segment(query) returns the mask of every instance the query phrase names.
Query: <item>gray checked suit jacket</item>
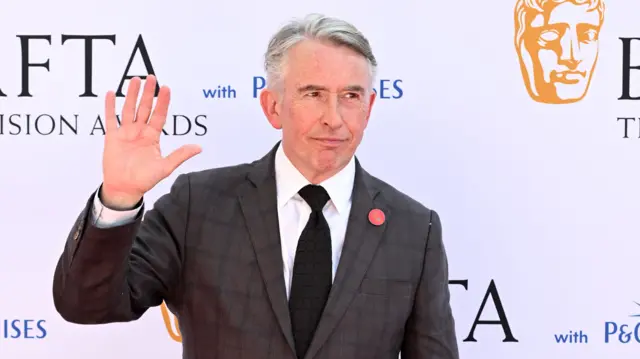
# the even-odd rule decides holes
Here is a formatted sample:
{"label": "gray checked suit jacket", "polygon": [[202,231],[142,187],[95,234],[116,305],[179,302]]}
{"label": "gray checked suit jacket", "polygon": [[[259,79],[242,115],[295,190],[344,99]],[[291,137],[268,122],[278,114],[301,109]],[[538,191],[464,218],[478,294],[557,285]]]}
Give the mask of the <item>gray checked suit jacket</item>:
{"label": "gray checked suit jacket", "polygon": [[[91,212],[93,197],[89,198],[70,233],[54,273],[53,296],[56,309],[66,321],[81,324],[98,324],[138,320],[149,308],[165,302],[178,319],[183,342],[183,359],[296,359],[285,289],[277,213],[274,161],[276,145],[265,157],[252,163],[179,175],[169,193],[160,198],[150,210],[131,224],[105,229],[93,226]],[[439,215],[366,172],[357,161],[352,207],[342,255],[327,305],[305,359],[397,359],[400,352],[403,359],[458,359],[458,349],[449,299],[447,262]],[[379,208],[387,215],[385,223],[377,227],[368,220],[369,210]]]}

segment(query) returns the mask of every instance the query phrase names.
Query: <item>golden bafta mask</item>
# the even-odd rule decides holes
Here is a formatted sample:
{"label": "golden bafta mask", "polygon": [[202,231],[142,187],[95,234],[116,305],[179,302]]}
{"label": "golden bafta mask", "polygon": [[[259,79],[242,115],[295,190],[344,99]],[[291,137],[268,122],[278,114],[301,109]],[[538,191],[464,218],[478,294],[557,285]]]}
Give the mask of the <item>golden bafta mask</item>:
{"label": "golden bafta mask", "polygon": [[550,104],[562,104],[578,102],[587,94],[598,57],[599,47],[599,35],[604,19],[604,0],[518,0],[515,9],[515,46],[519,58],[522,76],[529,95],[534,101]]}
{"label": "golden bafta mask", "polygon": [[161,305],[161,311],[163,318],[164,323],[168,333],[171,338],[172,339],[177,342],[182,342],[181,333],[180,334],[179,323],[177,317],[171,313],[164,302]]}

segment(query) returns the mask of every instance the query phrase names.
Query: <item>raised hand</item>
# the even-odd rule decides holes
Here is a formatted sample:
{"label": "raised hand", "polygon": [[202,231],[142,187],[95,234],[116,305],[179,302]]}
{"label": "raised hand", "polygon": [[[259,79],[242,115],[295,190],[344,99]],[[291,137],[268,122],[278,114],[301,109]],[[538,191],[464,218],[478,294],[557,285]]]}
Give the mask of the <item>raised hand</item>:
{"label": "raised hand", "polygon": [[101,199],[105,206],[115,209],[128,209],[134,207],[144,194],[169,175],[185,161],[201,152],[201,148],[196,145],[185,145],[165,157],[162,156],[159,142],[166,119],[170,100],[170,91],[168,87],[161,86],[155,108],[153,106],[156,78],[148,75],[138,109],[136,105],[141,84],[140,78],[135,78],[130,81],[121,116],[121,123],[119,127],[115,110],[116,97],[113,91],[107,93],[105,102],[106,130],[103,158],[103,180]]}

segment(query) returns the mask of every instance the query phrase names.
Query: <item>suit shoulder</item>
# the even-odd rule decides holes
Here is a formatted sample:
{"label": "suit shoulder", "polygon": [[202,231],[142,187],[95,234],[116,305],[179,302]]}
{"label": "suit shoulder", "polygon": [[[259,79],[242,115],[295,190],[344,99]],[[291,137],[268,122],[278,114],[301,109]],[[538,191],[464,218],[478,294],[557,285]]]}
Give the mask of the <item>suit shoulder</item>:
{"label": "suit shoulder", "polygon": [[373,185],[379,190],[380,194],[384,199],[386,203],[391,206],[394,212],[403,212],[414,215],[423,216],[430,216],[435,210],[425,205],[386,182],[374,176],[370,175]]}

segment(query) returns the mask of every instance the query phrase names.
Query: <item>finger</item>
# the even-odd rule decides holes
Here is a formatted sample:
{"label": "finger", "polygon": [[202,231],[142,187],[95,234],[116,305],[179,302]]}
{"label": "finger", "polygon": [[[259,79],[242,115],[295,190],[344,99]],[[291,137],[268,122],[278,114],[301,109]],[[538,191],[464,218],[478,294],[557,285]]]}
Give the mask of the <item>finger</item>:
{"label": "finger", "polygon": [[157,83],[155,76],[149,75],[146,80],[141,100],[134,120],[140,124],[146,124],[148,120],[152,110],[153,102],[155,94],[156,83]]}
{"label": "finger", "polygon": [[158,131],[162,131],[164,125],[166,121],[167,114],[170,101],[170,91],[168,87],[164,86],[160,88],[157,100],[156,105],[149,121],[149,125]]}
{"label": "finger", "polygon": [[134,77],[130,82],[127,91],[127,93],[123,107],[121,118],[121,125],[131,123],[135,120],[135,116],[137,100],[141,84],[140,78]]}
{"label": "finger", "polygon": [[197,145],[186,145],[179,148],[167,156],[164,160],[165,172],[167,176],[177,169],[182,163],[198,154],[202,151],[201,147]]}
{"label": "finger", "polygon": [[116,100],[115,92],[110,91],[106,94],[105,101],[105,124],[107,133],[112,133],[116,131],[118,127],[117,118],[115,110]]}

